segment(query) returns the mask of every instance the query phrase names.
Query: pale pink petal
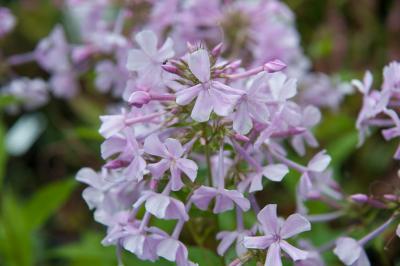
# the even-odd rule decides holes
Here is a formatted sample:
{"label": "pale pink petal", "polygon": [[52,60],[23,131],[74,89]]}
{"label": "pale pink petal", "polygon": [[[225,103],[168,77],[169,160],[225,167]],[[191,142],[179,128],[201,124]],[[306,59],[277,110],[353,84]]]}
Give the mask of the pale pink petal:
{"label": "pale pink petal", "polygon": [[164,144],[162,143],[161,142],[157,136],[153,134],[146,138],[144,142],[144,151],[149,154],[156,156],[163,157],[168,157],[168,152]]}
{"label": "pale pink petal", "polygon": [[210,61],[208,52],[204,49],[200,49],[190,54],[188,62],[189,68],[191,71],[201,83],[206,82],[210,80]]}
{"label": "pale pink petal", "polygon": [[253,118],[259,122],[263,123],[267,123],[269,116],[269,110],[266,104],[264,103],[259,102],[255,101],[250,101],[249,105],[248,103],[248,108],[249,112]]}
{"label": "pale pink petal", "polygon": [[173,191],[177,191],[181,189],[183,186],[184,185],[181,179],[181,172],[179,168],[173,163],[170,168],[171,176],[171,188]]}
{"label": "pale pink petal", "polygon": [[331,160],[331,156],[327,155],[325,150],[323,150],[313,157],[311,161],[308,163],[308,167],[311,171],[318,172],[323,172],[328,166]]}
{"label": "pale pink petal", "polygon": [[206,210],[210,202],[215,196],[217,193],[216,189],[211,187],[201,186],[201,187],[195,190],[193,194],[192,199],[193,202],[199,209]]}
{"label": "pale pink petal", "polygon": [[146,202],[145,207],[147,211],[151,213],[158,218],[162,219],[165,218],[167,209],[170,203],[170,198],[167,196],[159,194],[154,194],[146,200]]}
{"label": "pale pink petal", "polygon": [[224,189],[224,194],[229,197],[232,201],[234,201],[236,205],[240,207],[243,211],[245,211],[249,210],[250,206],[250,203],[248,199],[243,196],[243,194],[238,191],[234,190],[230,190]]}
{"label": "pale pink petal", "polygon": [[195,121],[199,122],[203,122],[208,121],[213,107],[212,102],[210,99],[210,94],[205,90],[201,90],[199,93],[193,109],[191,115],[191,116]]}
{"label": "pale pink petal", "polygon": [[221,241],[218,246],[217,249],[217,251],[218,255],[223,256],[225,253],[234,242],[235,241],[237,237],[237,233],[235,232],[231,232],[225,231],[217,234],[216,238]]}
{"label": "pale pink petal", "polygon": [[365,251],[363,250],[362,250],[360,255],[358,259],[352,266],[369,266],[371,265],[367,255]]}
{"label": "pale pink petal", "polygon": [[281,240],[279,243],[280,247],[295,261],[299,260],[303,260],[307,258],[308,254],[308,252],[306,251],[304,251],[293,246],[284,240]]}
{"label": "pale pink petal", "polygon": [[126,65],[126,68],[131,71],[139,71],[144,69],[148,67],[151,63],[150,59],[143,51],[136,49],[130,49],[128,53],[128,57]]}
{"label": "pale pink petal", "polygon": [[153,177],[157,179],[158,178],[159,178],[167,171],[170,166],[170,161],[166,159],[162,159],[162,160],[156,163],[148,165],[148,169],[149,169]]}
{"label": "pale pink petal", "polygon": [[202,92],[203,88],[203,85],[201,84],[197,84],[197,85],[187,88],[182,89],[176,92],[176,103],[179,105],[186,105],[190,103],[193,99],[197,97],[201,90]]}
{"label": "pale pink petal", "polygon": [[263,189],[262,180],[262,174],[260,173],[253,173],[252,175],[247,178],[250,178],[251,180],[251,184],[249,190],[250,193],[257,191],[261,191]]}
{"label": "pale pink petal", "polygon": [[334,250],[333,251],[345,265],[351,265],[358,260],[361,254],[362,250],[362,248],[358,242],[354,239],[347,237],[340,237],[336,242],[336,246]]}
{"label": "pale pink petal", "polygon": [[181,157],[184,151],[181,144],[178,140],[170,138],[169,138],[164,141],[165,145],[169,153],[176,158],[177,158]]}
{"label": "pale pink petal", "polygon": [[135,37],[136,42],[138,43],[140,47],[148,56],[153,57],[156,55],[157,49],[157,37],[154,32],[148,30],[144,30],[144,31],[139,32]]}
{"label": "pale pink petal", "polygon": [[280,96],[282,88],[286,79],[286,75],[280,72],[275,72],[277,73],[270,74],[270,77],[268,81],[269,87],[273,97],[274,97],[275,100],[280,100]]}
{"label": "pale pink petal", "polygon": [[220,213],[233,209],[234,205],[233,202],[230,198],[223,194],[217,194],[215,198],[215,205],[213,209],[213,212],[216,213]]}
{"label": "pale pink petal", "polygon": [[309,221],[306,218],[299,214],[291,214],[286,220],[282,226],[280,233],[281,237],[284,239],[289,238],[302,232],[311,230],[311,225]]}
{"label": "pale pink petal", "polygon": [[128,179],[134,179],[138,181],[142,180],[145,168],[146,168],[146,164],[145,160],[141,157],[140,156],[136,156],[131,162],[124,170],[124,174],[127,178]]}
{"label": "pale pink petal", "polygon": [[91,210],[99,206],[99,204],[101,204],[104,198],[104,193],[99,190],[96,189],[91,187],[87,187],[82,193],[82,196],[87,204],[89,208]]}
{"label": "pale pink petal", "polygon": [[103,188],[102,187],[101,177],[92,169],[86,167],[79,170],[76,176],[76,180],[80,182],[84,183],[92,187],[99,189]]}
{"label": "pale pink petal", "polygon": [[99,116],[102,123],[100,129],[99,128],[99,133],[106,138],[109,138],[121,131],[121,130],[125,128],[125,116],[123,115],[107,115],[103,116]]}
{"label": "pale pink petal", "polygon": [[273,235],[278,233],[279,231],[279,221],[277,215],[277,205],[275,204],[270,204],[266,206],[257,214],[257,219],[262,226],[265,234]]}
{"label": "pale pink petal", "polygon": [[400,236],[400,224],[399,224],[396,230],[396,233],[399,238]]}
{"label": "pale pink petal", "polygon": [[167,209],[167,213],[166,214],[165,219],[182,219],[185,221],[189,220],[189,217],[186,211],[184,204],[180,201],[176,199],[172,198],[169,198],[171,202]]}
{"label": "pale pink petal", "polygon": [[241,102],[237,107],[233,121],[233,126],[234,130],[241,134],[245,135],[246,134],[250,131],[253,125],[252,121],[249,114],[248,106],[247,102]]}
{"label": "pale pink petal", "polygon": [[280,182],[283,178],[289,171],[288,167],[286,165],[282,164],[275,164],[273,165],[269,165],[263,168],[263,175],[267,177],[269,180],[277,182]]}
{"label": "pale pink petal", "polygon": [[221,116],[226,116],[232,113],[234,107],[241,96],[241,92],[234,89],[218,81],[213,81],[209,90],[210,98],[212,102],[214,112]]}
{"label": "pale pink petal", "polygon": [[282,89],[280,94],[280,98],[283,100],[289,99],[296,95],[297,91],[297,80],[291,78],[286,81]]}
{"label": "pale pink petal", "polygon": [[157,247],[157,255],[166,259],[167,260],[174,262],[176,260],[176,256],[179,246],[178,241],[171,238],[167,238],[167,239],[162,240]]}
{"label": "pale pink petal", "polygon": [[185,158],[181,158],[176,161],[177,165],[189,178],[192,182],[196,179],[198,168],[197,164],[193,161]]}
{"label": "pale pink petal", "polygon": [[167,38],[163,45],[159,50],[158,52],[158,56],[159,62],[162,62],[168,59],[173,57],[175,53],[173,49],[173,46],[174,44],[171,38]]}
{"label": "pale pink petal", "polygon": [[276,243],[272,243],[268,248],[266,260],[264,265],[267,266],[282,266],[282,262],[280,252],[280,246]]}
{"label": "pale pink petal", "polygon": [[270,246],[274,241],[272,237],[268,236],[259,236],[251,237],[245,236],[243,239],[243,244],[246,248],[251,249],[262,249],[264,250]]}
{"label": "pale pink petal", "polygon": [[101,155],[103,159],[106,159],[113,155],[122,151],[126,148],[126,140],[122,138],[118,137],[113,137],[106,139],[101,145]]}
{"label": "pale pink petal", "polygon": [[304,126],[311,127],[309,126],[313,126],[319,123],[321,119],[321,113],[319,109],[314,106],[310,106],[312,105],[308,106],[303,110],[303,120]]}

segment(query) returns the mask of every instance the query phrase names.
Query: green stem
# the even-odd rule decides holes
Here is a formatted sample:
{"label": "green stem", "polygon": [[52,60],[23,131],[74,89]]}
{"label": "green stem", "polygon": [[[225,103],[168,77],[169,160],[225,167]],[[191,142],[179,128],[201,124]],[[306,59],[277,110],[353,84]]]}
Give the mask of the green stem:
{"label": "green stem", "polygon": [[205,122],[203,125],[203,136],[205,140],[205,151],[207,167],[208,176],[208,180],[209,186],[212,186],[213,184],[212,180],[213,180],[212,176],[211,165],[211,157],[209,145],[209,141],[207,135],[207,125]]}

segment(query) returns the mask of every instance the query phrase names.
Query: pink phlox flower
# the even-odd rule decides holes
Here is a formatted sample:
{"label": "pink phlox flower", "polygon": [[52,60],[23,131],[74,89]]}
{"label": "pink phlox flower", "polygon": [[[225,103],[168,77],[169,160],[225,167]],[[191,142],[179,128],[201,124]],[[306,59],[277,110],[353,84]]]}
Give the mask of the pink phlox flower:
{"label": "pink phlox flower", "polygon": [[312,147],[318,147],[318,142],[310,130],[313,127],[318,124],[321,119],[321,114],[318,108],[309,105],[304,108],[302,114],[301,126],[308,129],[304,133],[293,136],[291,140],[291,145],[299,155],[304,156],[306,151],[305,148],[305,143]]}
{"label": "pink phlox flower", "polygon": [[209,54],[205,49],[200,49],[188,55],[188,62],[189,68],[193,75],[197,78],[200,83],[190,87],[182,89],[176,92],[176,102],[180,105],[187,105],[193,101],[196,98],[195,104],[190,115],[195,121],[200,122],[208,121],[211,113],[213,111],[220,116],[228,116],[233,110],[234,106],[242,93],[240,90],[237,90],[230,87],[217,80],[211,79],[211,68]]}
{"label": "pink phlox flower", "polygon": [[280,182],[289,171],[288,167],[284,164],[270,164],[260,168],[255,171],[248,174],[245,180],[242,181],[239,185],[240,188],[243,189],[247,188],[250,193],[263,190],[262,178],[265,177],[271,181],[276,182]]}
{"label": "pink phlox flower", "polygon": [[128,58],[126,66],[128,70],[138,72],[139,76],[148,76],[158,81],[161,80],[162,69],[162,65],[166,60],[171,58],[174,56],[173,43],[172,39],[168,38],[163,45],[159,48],[157,47],[158,43],[157,37],[155,33],[148,30],[144,30],[135,35],[135,39],[141,49],[131,49],[128,54]]}
{"label": "pink phlox flower", "polygon": [[223,256],[231,246],[235,243],[235,247],[236,255],[240,257],[246,253],[247,249],[244,247],[243,242],[244,237],[253,235],[255,233],[250,230],[237,230],[235,231],[224,231],[220,232],[216,235],[216,239],[221,241],[220,242],[217,249],[217,251],[218,255]]}
{"label": "pink phlox flower", "polygon": [[371,265],[367,256],[362,246],[355,239],[348,237],[340,237],[336,242],[336,246],[333,251],[345,265],[350,266],[369,266]]}
{"label": "pink phlox flower", "polygon": [[267,104],[268,98],[266,93],[264,89],[266,85],[266,74],[262,72],[258,74],[248,82],[243,90],[244,94],[240,98],[237,103],[235,112],[232,117],[233,121],[233,126],[234,130],[241,134],[246,134],[250,131],[253,125],[252,119],[256,120],[261,123],[267,123],[269,116],[269,112]]}
{"label": "pink phlox flower", "polygon": [[16,19],[9,9],[4,7],[0,7],[0,38],[4,37],[4,36],[14,28],[16,24]]}
{"label": "pink phlox flower", "polygon": [[202,186],[195,190],[192,196],[192,201],[198,208],[202,210],[206,210],[211,201],[211,200],[215,198],[215,204],[213,210],[214,213],[219,213],[227,211],[233,209],[234,205],[236,205],[244,211],[248,211],[250,207],[250,203],[243,195],[243,194],[238,191],[234,190],[228,190],[226,189]]}
{"label": "pink phlox flower", "polygon": [[271,266],[269,265],[282,266],[281,255],[281,248],[295,261],[307,259],[308,252],[298,249],[287,242],[286,239],[305,231],[309,231],[311,228],[311,224],[304,217],[299,214],[293,214],[288,217],[286,221],[280,222],[277,216],[277,206],[274,204],[269,204],[261,210],[257,216],[258,221],[261,225],[264,235],[262,236],[244,237],[244,247],[251,249],[268,249],[265,264],[265,266]]}
{"label": "pink phlox flower", "polygon": [[167,237],[162,240],[157,246],[157,255],[164,258],[169,261],[174,262],[175,262],[177,266],[194,266],[198,264],[196,264],[188,260],[188,251],[186,247],[183,243],[178,240],[173,238]]}
{"label": "pink phlox flower", "polygon": [[114,136],[107,139],[102,143],[101,148],[101,153],[103,158],[106,159],[110,158],[113,156],[117,155],[115,158],[107,162],[105,166],[107,168],[114,169],[123,168],[123,174],[127,180],[132,180],[141,181],[145,172],[146,167],[146,163],[142,156],[143,154],[143,149],[139,145],[135,137],[133,130],[126,128],[123,132],[123,137],[118,136]]}
{"label": "pink phlox flower", "polygon": [[134,208],[139,208],[145,202],[145,207],[148,212],[161,219],[182,219],[186,221],[189,219],[187,212],[186,212],[184,204],[180,201],[176,199],[166,195],[150,191],[144,191],[141,196],[133,205]]}
{"label": "pink phlox flower", "polygon": [[169,168],[171,175],[171,180],[172,184],[171,189],[175,191],[179,190],[183,187],[183,183],[181,178],[182,172],[193,182],[196,179],[198,167],[196,163],[193,161],[183,157],[184,153],[184,149],[178,140],[170,138],[166,139],[163,144],[156,135],[151,135],[145,139],[144,146],[144,151],[149,154],[163,158],[158,162],[153,164],[149,164],[148,167],[152,174],[153,178],[160,178]]}
{"label": "pink phlox flower", "polygon": [[69,59],[70,51],[69,45],[66,39],[65,33],[63,28],[61,25],[57,25],[48,36],[40,41],[35,50],[35,54],[37,62],[47,71],[52,72],[64,72],[70,70],[71,66]]}

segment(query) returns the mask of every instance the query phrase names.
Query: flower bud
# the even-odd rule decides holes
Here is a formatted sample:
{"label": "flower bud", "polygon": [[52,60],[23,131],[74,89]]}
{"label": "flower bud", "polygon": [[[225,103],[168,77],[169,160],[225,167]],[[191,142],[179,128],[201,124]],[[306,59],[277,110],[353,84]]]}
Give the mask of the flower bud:
{"label": "flower bud", "polygon": [[149,93],[145,91],[134,91],[129,98],[128,102],[132,105],[139,108],[143,106],[145,104],[149,103],[151,99],[151,97]]}
{"label": "flower bud", "polygon": [[212,49],[211,54],[213,57],[219,57],[222,51],[223,45],[222,41],[221,43],[218,44]]}
{"label": "flower bud", "polygon": [[264,67],[264,71],[271,73],[281,71],[287,67],[287,65],[278,59],[277,59],[270,61],[265,64],[264,63],[263,69]]}
{"label": "flower bud", "polygon": [[350,196],[351,200],[355,201],[353,202],[362,203],[367,203],[369,198],[367,195],[363,194],[355,194]]}
{"label": "flower bud", "polygon": [[170,73],[174,74],[178,74],[178,68],[174,66],[170,65],[162,65],[163,70],[164,70]]}

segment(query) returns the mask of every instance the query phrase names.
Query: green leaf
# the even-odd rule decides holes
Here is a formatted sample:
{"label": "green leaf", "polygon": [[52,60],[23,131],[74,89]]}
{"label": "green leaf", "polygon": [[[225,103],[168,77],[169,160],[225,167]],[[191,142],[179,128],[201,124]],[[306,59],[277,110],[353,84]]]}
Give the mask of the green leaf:
{"label": "green leaf", "polygon": [[26,220],[22,209],[20,205],[11,193],[4,193],[2,196],[2,203],[1,222],[0,226],[2,227],[2,241],[7,244],[2,245],[1,253],[2,251],[5,263],[4,265],[11,266],[29,266],[33,265],[33,250],[30,231],[28,230],[27,225],[29,220]]}
{"label": "green leaf", "polygon": [[5,147],[5,138],[6,130],[5,128],[2,120],[0,120],[0,191],[1,191],[3,183],[3,179],[4,179],[6,165],[7,159],[7,155]]}
{"label": "green leaf", "polygon": [[1,110],[8,106],[15,104],[16,104],[20,101],[18,99],[11,95],[0,95],[0,110]]}
{"label": "green leaf", "polygon": [[26,205],[24,215],[25,213],[25,218],[29,223],[29,229],[34,230],[38,228],[43,225],[46,220],[67,200],[69,196],[77,185],[77,183],[73,178],[68,178],[68,179],[60,181],[55,182],[44,187],[37,191],[34,195]]}
{"label": "green leaf", "polygon": [[212,265],[214,266],[223,265],[223,260],[219,257],[213,252],[207,249],[198,247],[190,247],[188,248],[189,254],[189,259],[194,262],[199,264],[199,266],[207,266]]}

